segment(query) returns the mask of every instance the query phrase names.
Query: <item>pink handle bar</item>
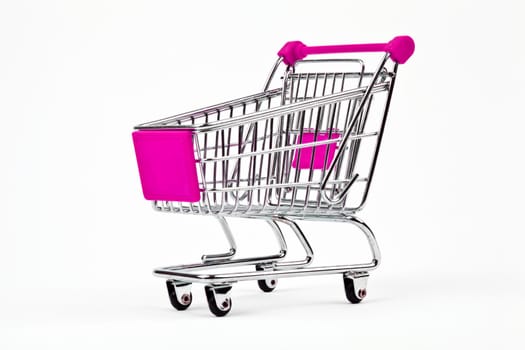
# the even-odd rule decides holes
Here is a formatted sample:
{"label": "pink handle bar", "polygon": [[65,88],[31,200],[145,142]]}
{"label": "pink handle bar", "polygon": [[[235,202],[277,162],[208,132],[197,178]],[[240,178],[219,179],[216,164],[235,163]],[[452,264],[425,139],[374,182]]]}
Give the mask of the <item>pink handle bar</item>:
{"label": "pink handle bar", "polygon": [[296,61],[300,60],[311,54],[347,53],[360,52],[388,52],[392,60],[400,64],[404,64],[411,56],[415,49],[415,44],[413,40],[410,36],[397,36],[387,43],[371,44],[334,45],[328,46],[307,46],[299,41],[294,41],[288,42],[278,51],[278,56],[282,57],[285,64],[290,65],[294,65]]}

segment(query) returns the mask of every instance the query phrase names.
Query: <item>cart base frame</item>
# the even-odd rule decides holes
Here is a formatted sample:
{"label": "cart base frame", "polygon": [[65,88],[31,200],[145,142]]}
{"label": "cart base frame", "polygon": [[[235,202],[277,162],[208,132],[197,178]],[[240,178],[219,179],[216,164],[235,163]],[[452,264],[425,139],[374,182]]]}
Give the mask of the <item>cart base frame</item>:
{"label": "cart base frame", "polygon": [[[296,222],[287,217],[279,216],[264,219],[271,227],[280,246],[279,252],[271,255],[255,257],[234,259],[237,249],[232,233],[226,220],[223,216],[215,216],[221,225],[230,246],[229,250],[225,253],[203,255],[200,263],[180,265],[158,268],[153,271],[155,276],[166,278],[171,303],[177,310],[184,310],[190,306],[192,300],[191,291],[191,283],[202,283],[206,285],[205,289],[210,311],[217,316],[225,316],[231,309],[232,303],[230,293],[232,284],[237,282],[257,280],[261,289],[265,292],[270,292],[275,289],[278,278],[282,278],[336,274],[342,274],[347,298],[351,303],[359,303],[366,295],[366,286],[370,271],[374,270],[380,264],[381,256],[377,241],[372,231],[365,222],[353,215],[344,214],[336,217],[332,217],[330,221],[349,223],[357,227],[365,236],[369,245],[372,257],[371,261],[363,263],[342,265],[322,266],[311,266],[314,256],[313,251],[306,237]],[[283,224],[289,226],[298,239],[305,251],[305,259],[292,261],[281,261],[287,256],[287,245],[279,224]],[[241,266],[255,266],[250,271],[212,273],[206,270],[217,269]],[[255,219],[262,219],[259,217],[249,217]],[[315,220],[314,217],[307,220]]]}

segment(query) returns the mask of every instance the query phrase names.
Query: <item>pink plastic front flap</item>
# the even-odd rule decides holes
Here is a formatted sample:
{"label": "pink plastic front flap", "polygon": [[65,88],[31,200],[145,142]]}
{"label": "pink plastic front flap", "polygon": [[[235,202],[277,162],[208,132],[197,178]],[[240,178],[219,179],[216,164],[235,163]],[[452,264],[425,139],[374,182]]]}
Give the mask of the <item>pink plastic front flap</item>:
{"label": "pink plastic front flap", "polygon": [[[330,165],[334,157],[336,149],[336,144],[332,142],[332,144],[301,148],[299,153],[299,148],[295,153],[292,165],[294,168],[305,169],[309,169],[312,163],[312,155],[313,157],[313,169],[327,169]],[[326,140],[339,138],[341,135],[340,133],[332,132],[330,139],[328,133],[318,133],[316,141],[326,141]],[[314,142],[315,136],[315,132],[303,132],[302,139],[298,142],[302,144],[310,143]],[[326,167],[324,166],[327,149],[328,147],[328,156],[326,164]]]}
{"label": "pink plastic front flap", "polygon": [[198,202],[200,198],[200,193],[193,147],[193,136],[191,130],[142,130],[133,132],[133,139],[144,197],[148,200],[158,200],[192,202]]}

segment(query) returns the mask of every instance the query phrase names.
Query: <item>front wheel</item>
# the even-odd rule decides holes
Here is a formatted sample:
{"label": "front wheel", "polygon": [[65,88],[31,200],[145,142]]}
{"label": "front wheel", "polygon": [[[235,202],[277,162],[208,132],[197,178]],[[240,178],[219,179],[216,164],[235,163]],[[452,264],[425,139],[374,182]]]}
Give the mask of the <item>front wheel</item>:
{"label": "front wheel", "polygon": [[363,273],[357,274],[347,274],[343,275],[343,277],[345,292],[348,301],[354,304],[360,303],[367,295],[367,288],[368,273]]}
{"label": "front wheel", "polygon": [[230,286],[205,286],[205,292],[207,299],[208,305],[210,310],[214,315],[218,317],[222,317],[226,315],[230,312],[232,306],[232,302],[230,296],[229,298],[229,293],[232,287]]}
{"label": "front wheel", "polygon": [[167,280],[166,284],[171,305],[177,310],[182,311],[187,309],[191,305],[192,301],[192,294],[190,290],[191,286],[191,283],[182,283],[172,280]]}

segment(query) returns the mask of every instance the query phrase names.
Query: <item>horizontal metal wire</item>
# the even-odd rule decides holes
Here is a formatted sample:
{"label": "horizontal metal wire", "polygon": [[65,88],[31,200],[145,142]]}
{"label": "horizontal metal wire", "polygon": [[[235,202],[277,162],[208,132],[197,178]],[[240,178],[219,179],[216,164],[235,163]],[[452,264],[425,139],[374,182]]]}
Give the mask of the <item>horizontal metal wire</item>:
{"label": "horizontal metal wire", "polygon": [[[250,95],[237,99],[209,106],[184,113],[169,117],[137,125],[134,129],[145,129],[154,127],[157,128],[167,126],[187,127],[184,125],[180,125],[182,122],[190,120],[193,118],[199,118],[211,113],[226,111],[236,107],[242,106],[244,104],[257,102],[266,98],[271,98],[276,96],[280,96],[282,89],[279,88],[260,93]],[[173,123],[179,123],[179,125],[170,125]]]}
{"label": "horizontal metal wire", "polygon": [[[247,157],[251,157],[259,155],[275,153],[313,147],[332,144],[336,144],[342,140],[341,138],[334,138],[330,140],[310,142],[287,146],[279,147],[262,151],[255,151],[238,154],[233,155],[201,159],[200,162],[206,163],[209,162],[213,162],[224,161],[229,159],[233,159]],[[370,133],[365,133],[358,135],[350,136],[349,138],[350,140],[366,138],[367,137],[377,136],[379,134],[376,132],[372,132]]]}
{"label": "horizontal metal wire", "polygon": [[[277,116],[281,116],[307,110],[313,108],[338,102],[345,99],[358,100],[363,97],[367,87],[363,87],[315,98],[305,101],[285,105],[232,118],[205,123],[201,125],[170,125],[178,119],[183,118],[188,119],[202,117],[204,112],[199,110],[160,120],[142,124],[135,127],[137,129],[171,129],[189,128],[197,132],[211,132],[223,129],[259,121]],[[373,87],[372,94],[388,91],[389,83],[381,83]],[[205,110],[212,112],[215,110],[227,110],[231,108],[228,103],[209,107]]]}
{"label": "horizontal metal wire", "polygon": [[[223,192],[248,191],[261,189],[280,188],[287,188],[304,189],[309,188],[312,190],[316,190],[320,189],[320,185],[318,181],[316,182],[286,183],[263,184],[259,184],[251,186],[237,186],[229,188],[210,188],[202,189],[202,191],[211,192]],[[335,181],[330,181],[329,185],[338,185],[347,183],[350,180],[333,180]],[[358,178],[354,181],[365,182],[369,179],[365,178]],[[236,183],[235,181],[230,183]]]}

